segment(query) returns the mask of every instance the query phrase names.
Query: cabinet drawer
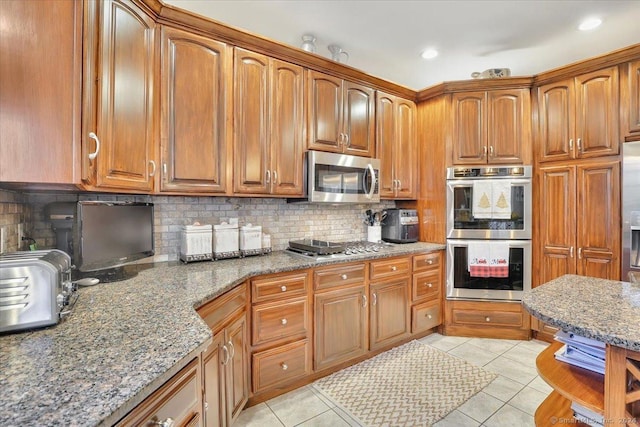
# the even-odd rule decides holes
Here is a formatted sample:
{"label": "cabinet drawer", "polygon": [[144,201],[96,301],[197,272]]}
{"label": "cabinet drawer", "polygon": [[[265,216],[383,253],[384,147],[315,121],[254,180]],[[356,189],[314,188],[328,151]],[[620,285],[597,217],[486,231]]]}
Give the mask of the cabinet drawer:
{"label": "cabinet drawer", "polygon": [[411,273],[411,258],[407,257],[403,258],[398,258],[376,261],[372,261],[370,265],[370,281],[397,275],[406,275]]}
{"label": "cabinet drawer", "polygon": [[283,303],[264,305],[257,305],[252,308],[252,344],[255,346],[263,343],[288,337],[299,335],[303,337],[307,336],[309,328],[309,311],[307,297],[297,299]]}
{"label": "cabinet drawer", "polygon": [[412,307],[412,333],[422,332],[442,324],[441,310],[440,301],[437,302],[430,302]]}
{"label": "cabinet drawer", "polygon": [[235,312],[245,309],[247,302],[247,288],[245,283],[236,288],[216,298],[197,309],[197,312],[200,316],[212,330],[215,335],[224,325],[225,320],[229,319]]}
{"label": "cabinet drawer", "polygon": [[257,303],[277,300],[281,300],[285,298],[296,297],[306,295],[308,290],[308,275],[306,271],[304,273],[300,273],[263,277],[251,280],[251,298],[253,303]]}
{"label": "cabinet drawer", "polygon": [[201,400],[200,365],[199,359],[195,359],[141,403],[130,413],[117,424],[118,427],[127,426],[152,425],[156,422],[171,418],[175,421],[176,425],[201,425],[201,410],[202,404]]}
{"label": "cabinet drawer", "polygon": [[441,265],[441,256],[440,252],[435,252],[421,255],[417,255],[413,257],[413,271],[415,272],[439,268]]}
{"label": "cabinet drawer", "polygon": [[414,302],[436,299],[439,297],[441,284],[440,279],[440,270],[435,271],[428,271],[413,275],[412,296],[412,301]]}
{"label": "cabinet drawer", "polygon": [[354,284],[359,284],[365,281],[366,273],[366,265],[363,263],[337,266],[322,268],[318,268],[314,270],[314,289],[318,290],[340,286]]}
{"label": "cabinet drawer", "polygon": [[483,325],[510,326],[521,327],[523,323],[522,313],[518,312],[500,311],[490,311],[458,310],[454,308],[452,311],[453,319],[453,324],[468,324]]}
{"label": "cabinet drawer", "polygon": [[253,392],[256,393],[278,386],[300,377],[311,374],[311,350],[309,340],[305,340],[296,342],[253,354],[252,359],[253,373],[252,371]]}

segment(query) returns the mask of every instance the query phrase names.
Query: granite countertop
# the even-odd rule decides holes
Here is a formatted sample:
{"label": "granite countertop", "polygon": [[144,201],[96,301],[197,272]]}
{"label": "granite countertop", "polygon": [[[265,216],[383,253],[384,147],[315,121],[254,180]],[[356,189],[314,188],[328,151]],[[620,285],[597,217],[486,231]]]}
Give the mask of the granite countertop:
{"label": "granite countertop", "polygon": [[280,252],[248,258],[188,264],[164,263],[143,271],[136,277],[122,282],[106,283],[80,290],[78,301],[70,317],[62,323],[46,329],[0,336],[0,426],[82,426],[111,425],[120,419],[209,345],[212,337],[209,329],[194,309],[255,275],[290,271],[324,265],[442,250],[446,246],[439,244],[415,243],[391,246],[378,253],[353,256],[347,259],[315,262]]}
{"label": "granite countertop", "polygon": [[635,351],[640,351],[640,284],[607,280],[574,275],[565,275],[525,293],[522,300],[524,306],[532,314],[546,323],[572,333]]}

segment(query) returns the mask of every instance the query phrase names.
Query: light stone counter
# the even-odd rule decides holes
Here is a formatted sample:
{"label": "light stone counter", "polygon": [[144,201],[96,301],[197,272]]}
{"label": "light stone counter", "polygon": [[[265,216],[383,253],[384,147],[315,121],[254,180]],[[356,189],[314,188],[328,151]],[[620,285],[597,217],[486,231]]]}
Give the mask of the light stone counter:
{"label": "light stone counter", "polygon": [[52,328],[0,336],[0,426],[83,426],[110,425],[116,422],[201,352],[211,342],[211,332],[194,309],[253,276],[331,264],[442,250],[446,247],[440,244],[416,243],[392,246],[374,255],[353,256],[346,260],[313,262],[281,252],[241,259],[188,264],[166,263],[140,272],[138,276],[126,281],[102,284],[80,290],[80,296],[70,318]]}
{"label": "light stone counter", "polygon": [[525,293],[521,302],[530,313],[548,324],[569,332],[616,346],[640,352],[640,284],[606,280],[574,275],[565,275]]}

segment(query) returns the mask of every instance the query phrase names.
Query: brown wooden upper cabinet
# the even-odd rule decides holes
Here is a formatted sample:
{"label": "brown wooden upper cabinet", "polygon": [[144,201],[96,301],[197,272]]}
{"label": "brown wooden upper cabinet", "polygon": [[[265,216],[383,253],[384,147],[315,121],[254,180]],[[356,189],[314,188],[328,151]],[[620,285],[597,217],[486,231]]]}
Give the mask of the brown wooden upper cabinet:
{"label": "brown wooden upper cabinet", "polygon": [[0,182],[71,184],[80,184],[80,107],[82,59],[82,29],[83,1],[68,0],[46,3],[18,0],[2,1],[1,11],[3,23],[0,27],[0,110]]}
{"label": "brown wooden upper cabinet", "polygon": [[613,67],[541,86],[537,89],[539,128],[536,151],[538,160],[542,162],[580,158],[600,157],[606,155],[614,155],[619,153],[619,130],[618,67]]}
{"label": "brown wooden upper cabinet", "polygon": [[234,192],[248,194],[266,194],[292,196],[301,196],[303,192],[304,120],[304,80],[302,67],[239,48],[235,48],[234,53],[234,178]]}
{"label": "brown wooden upper cabinet", "polygon": [[153,179],[157,166],[155,159],[157,132],[154,123],[154,106],[155,22],[145,11],[129,0],[107,0],[99,2],[85,2],[87,9],[85,66],[82,149],[83,181],[90,187],[149,192],[153,191]]}
{"label": "brown wooden upper cabinet", "polygon": [[544,283],[565,274],[576,274],[619,281],[620,269],[619,255],[620,251],[620,165],[618,161],[589,161],[576,166],[544,166],[540,168],[538,181],[540,190],[538,197],[540,238],[539,245],[540,263],[537,284]]}
{"label": "brown wooden upper cabinet", "polygon": [[379,182],[381,197],[385,198],[408,199],[415,199],[417,194],[417,164],[416,123],[416,105],[411,101],[378,91],[376,97],[376,152],[381,164],[381,169]]}
{"label": "brown wooden upper cabinet", "polygon": [[231,113],[232,61],[232,50],[226,44],[180,30],[163,26],[161,32],[162,59],[161,64],[161,138],[162,176],[159,189],[164,192],[193,193],[224,193],[230,190],[231,166],[227,164],[231,157],[230,131],[226,127]]}
{"label": "brown wooden upper cabinet", "polygon": [[530,163],[531,137],[531,119],[530,96],[528,88],[485,91],[453,93],[451,98],[453,127],[453,164],[465,165],[470,164],[513,164]]}
{"label": "brown wooden upper cabinet", "polygon": [[368,87],[354,83],[314,71],[308,71],[308,149],[336,152],[369,157],[374,157],[375,141],[375,128],[374,124],[375,116],[375,103],[374,90]]}
{"label": "brown wooden upper cabinet", "polygon": [[633,141],[640,140],[640,59],[620,66],[621,74],[620,82],[621,108],[621,131],[625,141]]}

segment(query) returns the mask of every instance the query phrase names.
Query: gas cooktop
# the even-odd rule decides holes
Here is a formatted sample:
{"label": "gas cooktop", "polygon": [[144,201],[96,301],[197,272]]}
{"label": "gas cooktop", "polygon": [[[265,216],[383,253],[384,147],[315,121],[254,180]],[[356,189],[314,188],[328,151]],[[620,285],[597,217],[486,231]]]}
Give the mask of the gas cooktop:
{"label": "gas cooktop", "polygon": [[298,241],[289,241],[289,247],[284,251],[290,254],[307,259],[317,261],[341,259],[346,259],[356,255],[377,253],[389,248],[392,244],[384,242],[377,243],[364,241],[334,242],[329,242],[318,240],[306,239]]}

